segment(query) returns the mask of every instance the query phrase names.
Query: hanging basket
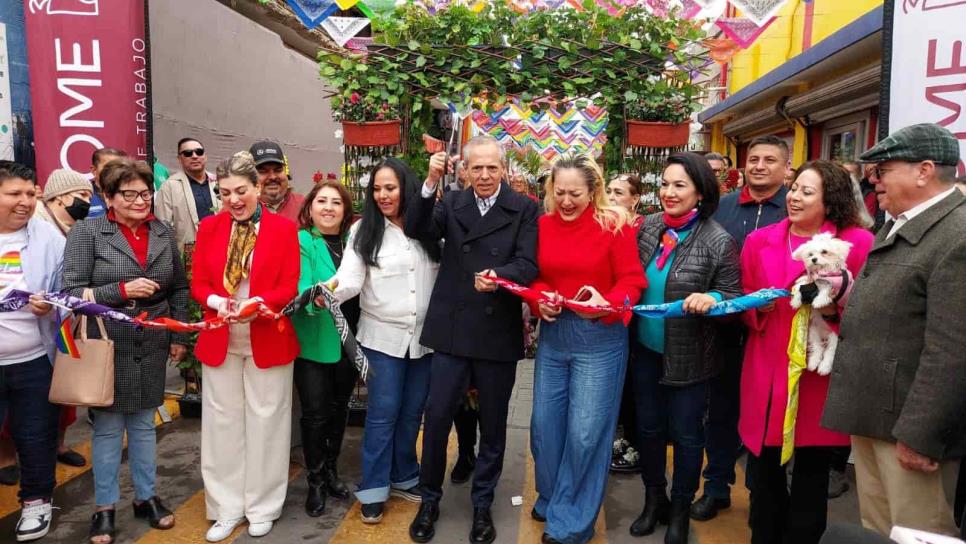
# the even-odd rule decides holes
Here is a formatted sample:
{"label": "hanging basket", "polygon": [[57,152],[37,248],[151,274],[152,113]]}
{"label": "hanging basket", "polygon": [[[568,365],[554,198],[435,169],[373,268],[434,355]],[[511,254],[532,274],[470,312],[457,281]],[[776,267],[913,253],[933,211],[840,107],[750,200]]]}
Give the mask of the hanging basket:
{"label": "hanging basket", "polygon": [[627,144],[631,146],[663,148],[672,147],[679,147],[687,145],[690,137],[690,121],[677,124],[665,122],[652,122],[633,120],[626,120]]}
{"label": "hanging basket", "polygon": [[357,146],[390,146],[397,145],[401,142],[400,128],[401,124],[400,120],[364,122],[359,123],[343,121],[343,140],[346,145]]}

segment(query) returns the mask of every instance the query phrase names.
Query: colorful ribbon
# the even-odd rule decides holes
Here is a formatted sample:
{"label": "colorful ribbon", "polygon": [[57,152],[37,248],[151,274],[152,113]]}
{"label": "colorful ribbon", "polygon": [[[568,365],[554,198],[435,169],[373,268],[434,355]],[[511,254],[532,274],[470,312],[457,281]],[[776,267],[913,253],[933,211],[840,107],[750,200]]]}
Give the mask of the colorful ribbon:
{"label": "colorful ribbon", "polygon": [[307,289],[285,306],[280,313],[284,315],[290,315],[310,306],[320,296],[325,299],[325,305],[332,317],[340,336],[341,342],[346,355],[357,369],[362,380],[366,381],[371,372],[368,361],[364,353],[359,347],[348,323],[341,311],[339,302],[334,296],[330,287],[321,282]]}
{"label": "colorful ribbon", "polygon": [[624,324],[628,324],[632,315],[632,307],[628,304],[617,306],[604,306],[584,303],[572,300],[566,299],[559,303],[553,301],[542,293],[536,290],[499,277],[490,277],[497,285],[520,297],[529,303],[555,305],[561,305],[565,308],[578,313],[603,313],[609,315],[619,315]]}
{"label": "colorful ribbon", "polygon": [[[347,322],[329,288],[320,283],[301,293],[279,312],[275,312],[262,302],[245,304],[238,313],[236,318],[245,319],[255,316],[276,321],[280,331],[284,330],[285,322],[280,320],[312,304],[314,300],[320,296],[326,300],[326,307],[332,316],[339,333],[344,350],[365,381],[370,372],[368,361],[356,341]],[[228,319],[221,317],[210,318],[199,322],[187,323],[166,317],[148,319],[145,313],[132,317],[108,307],[62,293],[47,293],[42,295],[44,301],[74,313],[116,322],[128,323],[138,327],[157,329],[186,333],[217,329],[231,323]],[[31,293],[18,290],[13,290],[0,301],[0,312],[18,311],[28,305]],[[60,334],[57,339],[58,349],[76,358],[78,354],[73,341],[70,315],[62,323]]]}
{"label": "colorful ribbon", "polygon": [[788,377],[788,392],[786,408],[783,423],[783,436],[781,456],[781,464],[784,465],[790,461],[793,455],[795,446],[795,430],[799,401],[799,384],[802,374],[807,366],[807,345],[808,329],[812,310],[810,305],[803,305],[798,310],[792,320],[791,334],[787,350],[789,360]]}
{"label": "colorful ribbon", "polygon": [[[620,314],[623,319],[629,319],[631,312],[645,318],[661,319],[691,317],[695,315],[683,311],[683,300],[663,304],[647,305],[596,306],[583,304],[572,300],[565,300],[561,305],[573,311],[588,313],[605,312],[609,314]],[[705,316],[721,316],[739,313],[764,306],[777,299],[790,296],[790,291],[783,289],[767,288],[736,298],[716,303]],[[491,279],[500,286],[530,303],[554,304],[551,300],[542,293],[534,289],[517,284],[504,278],[492,277]]]}
{"label": "colorful ribbon", "polygon": [[[127,323],[141,327],[165,329],[175,332],[192,332],[215,329],[230,323],[227,319],[219,317],[193,323],[187,323],[165,317],[147,320],[147,314],[143,313],[133,318],[107,306],[88,301],[63,293],[45,293],[41,295],[45,302],[73,313],[115,322]],[[0,313],[20,310],[28,305],[31,293],[19,290],[13,290],[0,301]],[[262,303],[244,305],[238,317],[247,318],[257,314],[260,317],[279,321],[283,315],[272,311]],[[284,322],[279,322],[280,331],[284,326]]]}
{"label": "colorful ribbon", "polygon": [[[790,296],[790,291],[782,289],[767,288],[759,290],[750,294],[716,303],[706,315],[711,316],[721,316],[739,313],[764,306],[777,299]],[[637,305],[632,308],[634,313],[642,317],[660,319],[677,318],[694,316],[683,311],[683,299],[675,302],[651,305]]]}

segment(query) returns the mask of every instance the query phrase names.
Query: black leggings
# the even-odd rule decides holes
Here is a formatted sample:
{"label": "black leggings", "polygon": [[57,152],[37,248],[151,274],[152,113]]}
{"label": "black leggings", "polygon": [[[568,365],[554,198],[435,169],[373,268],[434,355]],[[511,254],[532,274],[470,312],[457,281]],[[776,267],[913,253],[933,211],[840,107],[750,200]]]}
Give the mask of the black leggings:
{"label": "black leggings", "polygon": [[302,411],[300,423],[304,456],[308,472],[317,472],[325,462],[334,465],[338,457],[348,417],[348,403],[358,378],[358,371],[344,356],[338,363],[320,363],[300,358],[295,359],[294,374],[294,382],[298,392]]}
{"label": "black leggings", "polygon": [[752,510],[751,514],[752,544],[817,544],[825,531],[827,523],[827,498],[830,466],[836,447],[800,447],[795,449],[791,493],[787,484],[787,467],[780,465],[781,447],[764,447],[759,458],[749,454],[748,472],[752,477]]}

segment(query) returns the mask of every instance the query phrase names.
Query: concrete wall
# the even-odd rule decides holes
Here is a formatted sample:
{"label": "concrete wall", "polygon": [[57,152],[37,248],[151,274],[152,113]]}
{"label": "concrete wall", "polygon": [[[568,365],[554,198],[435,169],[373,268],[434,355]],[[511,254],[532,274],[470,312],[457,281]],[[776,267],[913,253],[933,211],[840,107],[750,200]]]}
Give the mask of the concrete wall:
{"label": "concrete wall", "polygon": [[176,157],[176,143],[182,136],[198,137],[207,150],[209,170],[213,171],[218,161],[262,138],[274,139],[280,143],[288,156],[295,188],[304,193],[312,185],[312,175],[316,170],[338,172],[343,161],[335,131],[338,127],[332,119],[327,99],[322,98],[325,87],[319,78],[317,63],[284,45],[277,35],[214,0],[164,0],[150,3],[155,150],[159,159],[173,172],[181,169]]}

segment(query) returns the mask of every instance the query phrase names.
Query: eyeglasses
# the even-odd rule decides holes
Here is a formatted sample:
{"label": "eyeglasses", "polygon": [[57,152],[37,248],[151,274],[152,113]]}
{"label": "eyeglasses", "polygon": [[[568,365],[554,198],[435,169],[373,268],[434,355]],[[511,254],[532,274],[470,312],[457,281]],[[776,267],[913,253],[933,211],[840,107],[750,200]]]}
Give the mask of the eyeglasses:
{"label": "eyeglasses", "polygon": [[181,157],[189,158],[193,155],[199,157],[204,156],[205,152],[204,148],[195,148],[197,149],[184,150],[180,152]]}
{"label": "eyeglasses", "polygon": [[149,202],[153,199],[153,194],[150,190],[141,191],[127,190],[117,191],[121,196],[125,202],[134,203],[139,196],[143,202]]}
{"label": "eyeglasses", "polygon": [[896,168],[883,168],[876,166],[871,169],[871,175],[878,179],[881,179],[883,175],[889,172],[896,170]]}

